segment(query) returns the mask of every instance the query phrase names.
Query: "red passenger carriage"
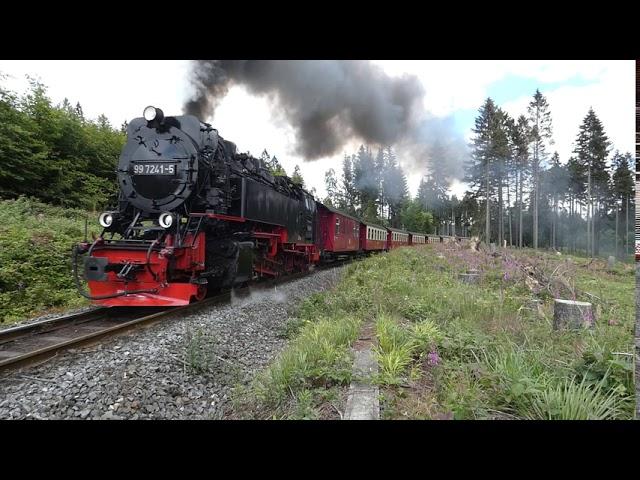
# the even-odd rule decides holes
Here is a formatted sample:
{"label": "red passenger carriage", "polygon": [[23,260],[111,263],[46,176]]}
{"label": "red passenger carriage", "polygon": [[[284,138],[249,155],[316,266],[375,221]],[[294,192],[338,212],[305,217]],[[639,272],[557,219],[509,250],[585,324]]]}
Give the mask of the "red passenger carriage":
{"label": "red passenger carriage", "polygon": [[360,248],[364,251],[377,251],[388,250],[387,242],[388,230],[384,227],[369,223],[360,223]]}
{"label": "red passenger carriage", "polygon": [[330,207],[318,203],[319,230],[320,234],[319,242],[322,256],[328,258],[349,254],[357,253],[360,249],[360,221],[356,218],[345,214]]}
{"label": "red passenger carriage", "polygon": [[388,228],[388,237],[387,241],[390,249],[409,245],[409,233],[403,230]]}

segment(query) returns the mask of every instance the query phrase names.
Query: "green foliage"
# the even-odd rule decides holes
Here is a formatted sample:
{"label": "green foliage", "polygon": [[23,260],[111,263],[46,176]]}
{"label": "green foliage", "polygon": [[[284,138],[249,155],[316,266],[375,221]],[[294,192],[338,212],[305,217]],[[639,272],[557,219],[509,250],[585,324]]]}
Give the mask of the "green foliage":
{"label": "green foliage", "polygon": [[523,416],[528,419],[555,420],[608,420],[626,417],[623,402],[616,389],[608,389],[601,383],[594,385],[589,385],[584,379],[577,384],[574,377],[558,384],[541,392],[536,392],[530,406]]}
{"label": "green foliage", "polygon": [[433,231],[434,220],[432,214],[424,209],[421,203],[417,200],[408,200],[403,207],[400,214],[401,221],[404,228],[408,231],[430,233]]}
{"label": "green foliage", "polygon": [[124,133],[111,127],[103,115],[94,121],[85,119],[79,104],[73,109],[67,100],[58,106],[52,105],[45,86],[32,79],[30,90],[21,97],[0,87],[0,194],[0,198],[15,198],[22,195],[35,197],[43,201],[61,206],[97,210],[115,201],[117,190],[115,167],[126,137]]}
{"label": "green foliage", "polygon": [[0,322],[11,322],[23,319],[49,309],[83,306],[87,302],[77,293],[71,274],[71,245],[83,239],[84,234],[84,220],[88,217],[88,230],[89,238],[100,233],[95,216],[79,210],[49,206],[31,199],[21,198],[15,200],[0,201]]}
{"label": "green foliage", "polygon": [[214,337],[201,329],[192,330],[187,328],[184,339],[183,354],[185,367],[188,367],[189,371],[196,374],[201,374],[210,371],[212,362],[212,345],[215,341]]}

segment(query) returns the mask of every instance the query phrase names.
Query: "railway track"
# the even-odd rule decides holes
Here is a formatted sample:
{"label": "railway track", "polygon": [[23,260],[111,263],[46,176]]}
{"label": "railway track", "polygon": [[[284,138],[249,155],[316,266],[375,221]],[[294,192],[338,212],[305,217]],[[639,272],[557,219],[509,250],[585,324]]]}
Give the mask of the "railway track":
{"label": "railway track", "polygon": [[[21,368],[46,361],[61,352],[98,343],[106,338],[154,323],[166,317],[188,313],[194,310],[231,300],[230,290],[196,303],[181,307],[141,307],[125,308],[121,307],[99,308],[81,313],[63,316],[52,319],[0,330],[0,372]],[[249,294],[250,290],[256,291],[292,281],[312,274],[312,271],[285,276],[275,280],[265,280],[233,291],[235,295],[241,296]]]}
{"label": "railway track", "polygon": [[230,296],[230,291],[188,306],[165,308],[154,307],[131,308],[100,308],[86,312],[1,330],[0,335],[0,372],[19,368],[44,361],[66,350],[90,345],[112,336],[159,321],[164,317],[178,313],[184,313],[191,310],[227,300]]}

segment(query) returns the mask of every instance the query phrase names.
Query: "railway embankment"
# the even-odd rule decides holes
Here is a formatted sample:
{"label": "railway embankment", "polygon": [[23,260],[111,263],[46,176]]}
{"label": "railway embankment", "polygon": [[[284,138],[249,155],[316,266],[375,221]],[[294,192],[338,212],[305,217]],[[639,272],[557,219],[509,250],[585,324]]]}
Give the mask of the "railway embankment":
{"label": "railway embankment", "polygon": [[[302,304],[291,326],[292,342],[249,386],[235,391],[236,415],[246,418],[338,419],[344,417],[353,373],[354,347],[364,325],[375,324],[375,345],[372,350],[379,367],[373,380],[380,390],[380,419],[633,419],[634,407],[634,265],[617,262],[612,269],[605,261],[523,250],[474,250],[454,245],[430,245],[420,248],[400,249],[349,265],[336,288],[311,296]],[[596,316],[593,328],[554,330],[554,302],[556,298],[591,303]],[[474,282],[463,281],[469,275],[478,275]]]}

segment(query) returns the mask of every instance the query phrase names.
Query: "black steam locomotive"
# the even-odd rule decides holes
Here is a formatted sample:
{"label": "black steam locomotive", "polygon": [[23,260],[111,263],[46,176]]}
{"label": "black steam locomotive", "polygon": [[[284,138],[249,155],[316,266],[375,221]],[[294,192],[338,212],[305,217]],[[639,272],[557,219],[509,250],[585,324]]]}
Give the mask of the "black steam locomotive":
{"label": "black steam locomotive", "polygon": [[99,217],[104,232],[93,245],[82,244],[77,252],[90,254],[85,262],[85,275],[91,291],[89,297],[104,305],[176,305],[202,298],[206,292],[248,281],[254,276],[254,265],[258,273],[273,276],[305,268],[318,256],[314,246],[316,205],[313,196],[284,176],[273,177],[259,159],[237,152],[234,144],[223,139],[214,128],[190,115],[165,117],[161,109],[147,106],[143,118],[136,118],[128,126],[128,138],[120,158],[117,170],[120,194],[117,210],[106,212]]}

